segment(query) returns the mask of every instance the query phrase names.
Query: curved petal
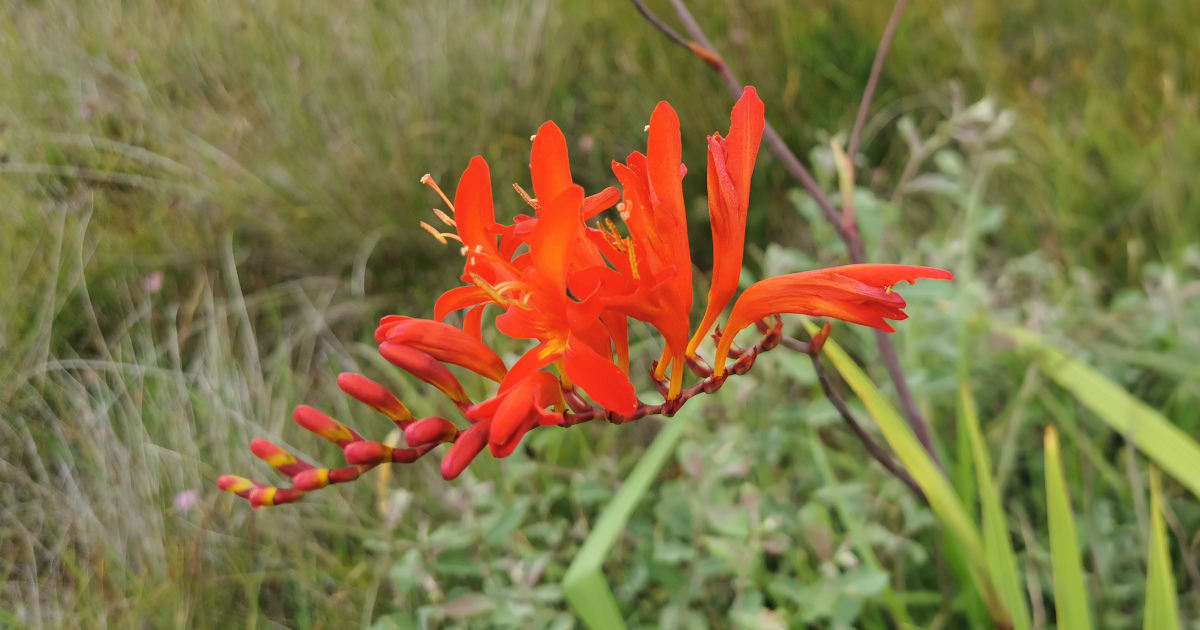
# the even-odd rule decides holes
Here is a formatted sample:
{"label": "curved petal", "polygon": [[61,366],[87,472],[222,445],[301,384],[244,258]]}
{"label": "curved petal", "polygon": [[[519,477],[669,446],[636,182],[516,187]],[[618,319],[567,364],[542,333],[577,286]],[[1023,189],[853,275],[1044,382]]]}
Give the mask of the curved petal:
{"label": "curved petal", "polygon": [[455,288],[447,291],[440,296],[434,306],[434,320],[439,322],[444,320],[449,313],[491,301],[491,296],[479,286],[471,285]]}
{"label": "curved petal", "polygon": [[479,340],[457,328],[441,322],[421,319],[410,319],[397,323],[388,330],[384,339],[386,343],[408,346],[429,354],[440,361],[461,366],[497,382],[502,380],[507,370],[499,356]]}
{"label": "curved petal", "polygon": [[471,160],[456,189],[454,203],[454,217],[458,232],[465,246],[472,250],[478,246],[491,253],[496,253],[495,240],[490,231],[495,221],[489,168],[485,160],[479,155]]}
{"label": "curved petal", "polygon": [[563,356],[565,370],[571,381],[602,407],[624,415],[632,414],[636,410],[638,403],[634,389],[628,378],[616,364],[606,360],[585,344],[572,337],[568,342],[567,349]]}
{"label": "curved petal", "polygon": [[580,216],[580,210],[583,199],[583,188],[571,184],[557,196],[542,204],[542,212],[530,243],[530,251],[538,277],[548,284],[554,295],[566,296],[566,281],[569,262],[583,226]]}
{"label": "curved petal", "polygon": [[384,343],[379,346],[379,353],[388,361],[406,371],[420,380],[436,387],[454,402],[469,405],[470,401],[458,379],[439,361],[427,353],[412,347],[389,343]]}
{"label": "curved petal", "polygon": [[581,213],[584,221],[592,218],[601,212],[610,208],[620,200],[621,194],[619,189],[610,186],[599,192],[584,199]]}
{"label": "curved petal", "polygon": [[736,302],[718,348],[715,360],[716,374],[723,375],[725,359],[737,333],[754,322],[772,314],[789,313],[835,318],[889,332],[895,331],[885,320],[900,320],[906,317],[902,310],[905,305],[904,299],[890,289],[897,282],[921,279],[953,279],[953,274],[944,270],[926,267],[901,265],[852,265],[786,275],[757,282],[746,290]]}
{"label": "curved petal", "polygon": [[[557,197],[573,184],[570,171],[568,150],[565,138],[555,123],[548,121],[539,128],[534,138],[530,164],[534,194],[538,198],[539,207],[544,207],[544,203]],[[539,217],[543,212],[539,209]]]}

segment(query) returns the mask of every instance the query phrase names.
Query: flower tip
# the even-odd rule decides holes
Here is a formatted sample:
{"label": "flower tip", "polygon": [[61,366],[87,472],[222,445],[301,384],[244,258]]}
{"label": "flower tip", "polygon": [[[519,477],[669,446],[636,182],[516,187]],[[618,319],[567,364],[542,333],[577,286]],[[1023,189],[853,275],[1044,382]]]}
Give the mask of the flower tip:
{"label": "flower tip", "polygon": [[404,439],[410,447],[415,447],[453,441],[458,432],[457,427],[447,419],[440,417],[429,417],[411,423],[404,430]]}
{"label": "flower tip", "polygon": [[294,488],[304,491],[311,491],[326,487],[330,482],[329,473],[329,469],[318,469],[314,468],[297,474],[293,479],[293,484]]}
{"label": "flower tip", "polygon": [[345,461],[352,465],[375,465],[392,461],[392,454],[393,448],[383,443],[370,441],[359,441],[344,446]]}
{"label": "flower tip", "polygon": [[257,487],[255,483],[243,477],[234,475],[221,475],[218,480],[218,486],[221,490],[237,494],[242,494]]}

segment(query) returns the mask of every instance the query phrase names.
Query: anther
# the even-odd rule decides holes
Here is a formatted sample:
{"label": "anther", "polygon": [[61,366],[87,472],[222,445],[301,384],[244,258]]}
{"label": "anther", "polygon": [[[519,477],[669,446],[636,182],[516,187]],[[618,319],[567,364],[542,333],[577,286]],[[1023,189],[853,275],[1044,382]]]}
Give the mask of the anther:
{"label": "anther", "polygon": [[433,208],[433,211],[438,218],[445,224],[448,226],[457,228],[456,221],[450,217],[441,210],[437,208]]}
{"label": "anther", "polygon": [[518,184],[514,182],[513,187],[516,191],[528,205],[536,210],[539,208],[538,201],[537,199],[532,197]]}
{"label": "anther", "polygon": [[431,187],[441,198],[445,202],[452,212],[454,211],[454,207],[452,203],[429,174],[426,174],[421,177],[420,182]]}
{"label": "anther", "polygon": [[644,128],[644,131],[647,132],[650,130],[650,125],[647,124]]}
{"label": "anther", "polygon": [[421,227],[431,234],[443,245],[448,244],[448,242],[444,235],[432,226],[425,222],[421,220],[420,225]]}

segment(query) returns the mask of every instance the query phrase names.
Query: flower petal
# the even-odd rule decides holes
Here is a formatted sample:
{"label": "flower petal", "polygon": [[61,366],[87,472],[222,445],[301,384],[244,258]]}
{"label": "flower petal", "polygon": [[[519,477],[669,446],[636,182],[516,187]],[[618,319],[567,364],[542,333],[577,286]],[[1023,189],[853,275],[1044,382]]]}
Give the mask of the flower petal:
{"label": "flower petal", "polygon": [[392,344],[402,345],[420,350],[443,362],[461,366],[497,382],[502,380],[507,370],[499,356],[479,340],[457,328],[441,322],[421,319],[410,318],[405,321],[396,322],[386,333],[385,342]]}
{"label": "flower petal", "polygon": [[567,143],[560,129],[552,122],[546,122],[538,130],[534,138],[530,164],[534,193],[539,203],[539,216],[543,213],[544,203],[557,197],[573,184],[569,163]]}
{"label": "flower petal", "polygon": [[436,387],[455,403],[466,404],[470,401],[458,379],[439,361],[427,353],[412,347],[389,343],[384,343],[379,346],[379,352],[385,359],[423,381]]}
{"label": "flower petal", "polygon": [[638,403],[634,389],[625,373],[615,364],[606,360],[585,344],[575,338],[571,338],[563,357],[565,371],[568,378],[598,404],[607,409],[625,415],[631,414],[636,410]]}
{"label": "flower petal", "polygon": [[715,362],[717,375],[723,374],[725,359],[737,333],[754,322],[773,314],[788,313],[835,318],[889,332],[895,331],[886,321],[904,319],[904,299],[889,289],[899,281],[913,282],[917,279],[952,279],[954,275],[944,270],[926,267],[901,265],[851,265],[786,275],[761,281],[746,289],[735,304],[717,351]]}

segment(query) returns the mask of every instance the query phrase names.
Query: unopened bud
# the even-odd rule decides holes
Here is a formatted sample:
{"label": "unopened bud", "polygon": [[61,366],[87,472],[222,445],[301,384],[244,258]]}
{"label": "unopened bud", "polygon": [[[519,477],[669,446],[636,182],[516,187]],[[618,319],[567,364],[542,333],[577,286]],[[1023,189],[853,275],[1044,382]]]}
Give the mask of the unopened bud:
{"label": "unopened bud", "polygon": [[404,430],[404,439],[410,447],[414,447],[453,441],[458,432],[457,427],[447,419],[439,417],[429,417],[412,422]]}

